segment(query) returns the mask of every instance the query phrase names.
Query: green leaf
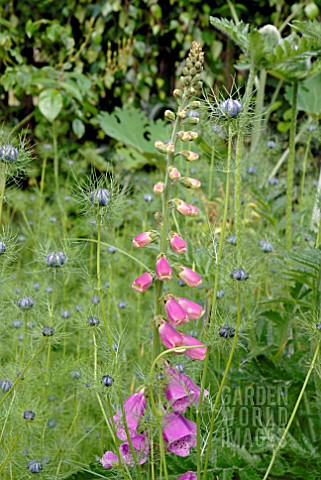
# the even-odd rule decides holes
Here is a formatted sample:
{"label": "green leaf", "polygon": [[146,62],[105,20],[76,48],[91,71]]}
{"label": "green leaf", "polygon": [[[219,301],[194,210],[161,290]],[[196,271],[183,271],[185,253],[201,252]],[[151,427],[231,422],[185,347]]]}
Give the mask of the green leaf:
{"label": "green leaf", "polygon": [[220,19],[215,17],[210,17],[210,23],[216,28],[227,35],[244,51],[242,52],[247,52],[249,45],[249,25],[245,24],[241,21],[236,25],[232,20],[228,20],[224,18]]}
{"label": "green leaf", "polygon": [[83,122],[79,119],[77,118],[73,120],[72,125],[73,132],[75,133],[78,139],[82,138],[85,132],[85,126]]}
{"label": "green leaf", "polygon": [[80,149],[79,151],[82,156],[86,159],[88,163],[94,166],[98,171],[102,172],[106,172],[111,170],[111,164],[106,161],[103,156],[99,155],[95,149],[93,148],[87,147],[89,148]]}
{"label": "green leaf", "polygon": [[40,110],[44,117],[51,121],[55,120],[59,114],[61,110],[63,105],[63,101],[61,93],[57,90],[53,89],[46,89],[41,92],[39,96],[39,101],[38,105]]}
{"label": "green leaf", "polygon": [[[319,115],[321,112],[321,74],[319,74],[300,83],[298,91],[298,102],[297,107],[299,111],[303,111],[307,113],[312,114]],[[291,104],[293,87],[288,87],[285,94],[285,97]]]}

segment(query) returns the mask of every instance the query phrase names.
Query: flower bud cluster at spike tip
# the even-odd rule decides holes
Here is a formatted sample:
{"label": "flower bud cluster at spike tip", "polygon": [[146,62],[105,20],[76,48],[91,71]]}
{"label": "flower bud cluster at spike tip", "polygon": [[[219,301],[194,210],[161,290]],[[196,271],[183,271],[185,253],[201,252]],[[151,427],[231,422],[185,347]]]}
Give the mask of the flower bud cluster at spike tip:
{"label": "flower bud cluster at spike tip", "polygon": [[172,121],[175,121],[175,116],[174,112],[173,112],[170,110],[166,110],[164,114],[165,119]]}
{"label": "flower bud cluster at spike tip", "polygon": [[187,245],[185,241],[177,234],[175,233],[171,233],[170,236],[170,245],[174,252],[179,253],[177,254],[182,254],[186,253],[187,249]]}
{"label": "flower bud cluster at spike tip", "polygon": [[106,189],[97,189],[96,191],[92,191],[90,194],[90,201],[95,204],[97,204],[102,207],[103,206],[107,206],[110,200],[109,195],[110,195],[108,190]]}
{"label": "flower bud cluster at spike tip", "polygon": [[177,198],[176,198],[171,201],[174,203],[176,210],[180,213],[185,216],[195,216],[197,215],[199,211],[198,207],[191,205],[188,204],[182,200]]}
{"label": "flower bud cluster at spike tip", "polygon": [[176,180],[180,178],[181,176],[181,175],[177,168],[173,166],[169,166],[168,169],[168,175],[171,180]]}
{"label": "flower bud cluster at spike tip", "polygon": [[193,189],[197,189],[201,187],[201,183],[200,180],[194,178],[186,177],[181,177],[179,181],[184,187]]}
{"label": "flower bud cluster at spike tip", "polygon": [[195,40],[192,44],[191,49],[185,63],[183,70],[183,75],[179,78],[183,86],[188,87],[188,94],[194,95],[197,90],[201,89],[202,85],[201,78],[201,73],[203,69],[204,58],[204,54],[201,47]]}
{"label": "flower bud cluster at spike tip", "polygon": [[226,100],[220,103],[219,108],[220,113],[227,117],[232,118],[236,118],[239,114],[241,111],[243,107],[241,102],[237,100],[229,99]]}
{"label": "flower bud cluster at spike tip", "polygon": [[202,284],[202,280],[200,276],[196,272],[189,268],[181,265],[174,265],[175,270],[176,270],[179,277],[182,280],[189,286],[193,288],[195,288],[201,285]]}
{"label": "flower bud cluster at spike tip", "polygon": [[60,251],[56,252],[49,252],[46,256],[46,262],[49,267],[61,267],[67,261],[67,257],[65,253]]}
{"label": "flower bud cluster at spike tip", "polygon": [[151,230],[153,231],[144,232],[138,235],[134,238],[132,242],[135,247],[140,248],[145,246],[151,243],[157,239],[159,235],[157,231]]}
{"label": "flower bud cluster at spike tip", "polygon": [[172,270],[170,265],[165,255],[164,254],[160,254],[157,258],[156,265],[156,275],[159,280],[166,281],[170,280],[172,277]]}
{"label": "flower bud cluster at spike tip", "polygon": [[189,131],[179,131],[177,134],[178,138],[182,141],[185,142],[189,142],[194,140],[198,137],[198,133],[197,132]]}
{"label": "flower bud cluster at spike tip", "polygon": [[157,194],[162,194],[164,191],[165,186],[164,182],[158,182],[154,185],[153,190],[153,192]]}
{"label": "flower bud cluster at spike tip", "polygon": [[197,161],[199,159],[199,155],[197,153],[190,151],[186,150],[183,150],[181,153],[181,154],[187,161],[192,162]]}
{"label": "flower bud cluster at spike tip", "polygon": [[142,292],[146,290],[152,285],[154,278],[153,274],[150,272],[146,272],[134,280],[132,284],[132,288],[139,292]]}
{"label": "flower bud cluster at spike tip", "polygon": [[166,144],[163,142],[159,140],[154,143],[155,148],[161,153],[166,153]]}
{"label": "flower bud cluster at spike tip", "polygon": [[4,145],[0,146],[0,160],[4,161],[5,162],[13,162],[16,160],[17,160],[19,153],[18,149],[9,144]]}

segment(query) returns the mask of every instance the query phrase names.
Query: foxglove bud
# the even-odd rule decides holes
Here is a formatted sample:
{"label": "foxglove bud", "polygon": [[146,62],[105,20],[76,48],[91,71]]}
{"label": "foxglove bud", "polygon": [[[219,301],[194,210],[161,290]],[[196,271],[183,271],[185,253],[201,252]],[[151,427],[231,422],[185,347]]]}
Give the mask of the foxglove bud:
{"label": "foxglove bud", "polygon": [[180,110],[177,115],[179,115],[177,116],[181,119],[185,119],[187,114],[186,110]]}
{"label": "foxglove bud", "polygon": [[233,280],[234,279],[238,281],[242,281],[245,280],[249,278],[249,273],[245,271],[242,269],[235,269],[231,272],[230,276]]}
{"label": "foxglove bud", "polygon": [[179,99],[181,99],[183,95],[183,94],[182,90],[178,89],[175,89],[173,92],[173,96]]}
{"label": "foxglove bud", "polygon": [[177,168],[173,166],[169,166],[168,169],[168,175],[171,180],[175,180],[179,179],[181,175]]}
{"label": "foxglove bud", "polygon": [[188,117],[184,122],[184,124],[193,125],[195,125],[199,123],[200,119],[195,117]]}
{"label": "foxglove bud", "polygon": [[167,295],[166,297],[165,308],[167,316],[171,324],[175,326],[183,325],[189,321],[189,319],[186,313],[172,295]]}
{"label": "foxglove bud", "polygon": [[184,158],[188,161],[193,162],[198,160],[199,159],[199,155],[196,153],[191,151],[183,150],[181,153]]}
{"label": "foxglove bud", "polygon": [[194,108],[199,108],[201,106],[201,102],[199,101],[193,101],[189,103],[187,108],[193,109]]}
{"label": "foxglove bud", "polygon": [[174,145],[174,144],[170,142],[166,144],[166,153],[174,153],[175,150]]}
{"label": "foxglove bud", "polygon": [[156,141],[154,145],[157,150],[162,153],[166,153],[166,144],[164,142],[160,141]]}
{"label": "foxglove bud", "polygon": [[184,187],[193,189],[197,189],[201,187],[201,183],[198,179],[187,177],[181,177],[180,180],[180,182]]}
{"label": "foxglove bud", "polygon": [[185,216],[196,216],[198,213],[198,207],[190,205],[183,201],[184,200],[179,199],[175,198],[177,199],[173,199],[173,201],[175,205],[176,210],[180,213]]}
{"label": "foxglove bud", "polygon": [[198,136],[197,132],[189,131],[181,131],[177,133],[177,135],[181,141],[185,142],[189,142],[195,140]]}
{"label": "foxglove bud", "polygon": [[60,251],[56,252],[51,252],[46,255],[46,262],[49,267],[60,267],[67,261],[67,257],[65,253]]}
{"label": "foxglove bud", "polygon": [[185,241],[178,235],[175,233],[171,233],[170,236],[170,244],[172,249],[177,253],[182,254],[186,252],[187,250],[187,245]]}
{"label": "foxglove bud", "polygon": [[173,112],[170,110],[166,110],[164,116],[166,117],[164,118],[171,121],[175,121],[175,116],[174,112]]}
{"label": "foxglove bud", "polygon": [[166,281],[170,280],[172,277],[172,270],[170,265],[165,255],[164,254],[160,254],[157,258],[156,265],[156,274],[159,280]]}
{"label": "foxglove bud", "polygon": [[140,248],[145,246],[151,243],[157,239],[159,235],[157,231],[151,230],[153,231],[144,232],[138,235],[134,238],[132,242],[135,247]]}
{"label": "foxglove bud", "polygon": [[243,107],[242,103],[240,101],[231,99],[228,99],[220,103],[219,108],[221,113],[226,117],[232,118],[236,118],[241,111]]}
{"label": "foxglove bud", "polygon": [[201,285],[202,284],[202,280],[200,276],[196,272],[189,268],[181,265],[175,265],[174,267],[177,272],[179,277],[189,286],[193,288],[195,288]]}
{"label": "foxglove bud", "polygon": [[164,182],[158,182],[154,185],[153,189],[154,193],[158,194],[162,194],[164,191],[165,186]]}
{"label": "foxglove bud", "polygon": [[0,256],[4,254],[6,251],[6,245],[2,242],[0,242]]}
{"label": "foxglove bud", "polygon": [[142,292],[146,290],[150,287],[153,282],[154,278],[153,274],[149,272],[146,272],[134,280],[132,284],[132,288],[139,292]]}
{"label": "foxglove bud", "polygon": [[9,144],[4,145],[0,146],[0,160],[6,161],[13,162],[18,158],[19,153],[18,149]]}
{"label": "foxglove bud", "polygon": [[97,204],[100,206],[107,206],[110,200],[109,196],[110,196],[109,192],[107,189],[103,189],[101,188],[90,193],[90,201],[95,204]]}

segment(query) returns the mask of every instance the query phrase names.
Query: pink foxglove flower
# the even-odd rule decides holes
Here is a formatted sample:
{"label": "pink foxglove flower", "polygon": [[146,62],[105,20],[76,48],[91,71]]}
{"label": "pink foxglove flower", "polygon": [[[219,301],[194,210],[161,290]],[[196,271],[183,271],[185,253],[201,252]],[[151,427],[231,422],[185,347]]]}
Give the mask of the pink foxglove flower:
{"label": "pink foxglove flower", "polygon": [[[140,420],[144,414],[146,407],[146,402],[144,394],[144,388],[138,392],[130,396],[124,403],[124,410],[127,424],[130,436],[136,436]],[[122,411],[120,409],[113,418],[116,426],[116,431],[117,435],[120,440],[127,440],[127,437],[123,421]]]}
{"label": "pink foxglove flower", "polygon": [[101,465],[105,468],[108,469],[112,468],[118,465],[118,456],[111,451],[107,451],[100,460]]}
{"label": "pink foxglove flower", "polygon": [[171,279],[172,277],[172,270],[170,265],[165,255],[162,254],[157,257],[156,266],[156,274],[159,280],[166,281]]}
{"label": "pink foxglove flower", "polygon": [[191,320],[197,320],[201,318],[205,312],[202,306],[188,299],[181,297],[177,297],[179,298],[176,298],[177,303],[179,304],[186,313],[190,321]]}
{"label": "pink foxglove flower", "polygon": [[132,242],[134,246],[140,248],[151,243],[159,236],[158,232],[154,231],[147,231],[149,232],[144,232],[138,235],[134,238]]}
{"label": "pink foxglove flower", "polygon": [[187,471],[189,472],[184,473],[182,476],[177,479],[178,480],[197,480],[197,474],[191,471]]}
{"label": "pink foxglove flower", "polygon": [[165,184],[162,182],[158,182],[154,185],[153,189],[154,193],[158,194],[162,194],[164,192]]}
{"label": "pink foxglove flower", "polygon": [[202,280],[200,276],[196,272],[189,268],[181,265],[180,264],[177,268],[178,272],[178,276],[189,286],[193,288],[195,288],[202,284]]}
{"label": "pink foxglove flower", "polygon": [[187,250],[187,245],[185,241],[178,235],[176,233],[172,233],[170,236],[170,244],[172,249],[177,253],[182,254],[186,252]]}
{"label": "pink foxglove flower", "polygon": [[[200,387],[194,383],[192,379],[186,375],[178,372],[174,369],[168,366],[167,370],[168,382],[164,390],[165,395],[168,401],[171,403],[173,411],[176,413],[184,413],[189,405],[198,403],[201,391]],[[208,391],[204,389],[203,394],[203,398],[208,395]]]}
{"label": "pink foxglove flower", "polygon": [[[160,338],[166,349],[169,349],[177,347],[181,347],[183,344],[183,339],[182,334],[176,331],[174,327],[164,320],[162,320],[160,324],[159,329]],[[184,353],[186,349],[180,349],[179,354]]]}
{"label": "pink foxglove flower", "polygon": [[196,447],[196,424],[193,422],[188,420],[180,414],[170,412],[166,414],[163,420],[163,429],[162,431],[164,440],[168,451],[182,457],[188,456],[192,447]]}
{"label": "pink foxglove flower", "polygon": [[189,335],[185,334],[182,333],[181,335],[183,339],[183,345],[186,346],[199,346],[199,348],[187,349],[186,348],[185,355],[186,355],[193,359],[198,360],[203,360],[205,359],[207,347],[199,341],[193,337]]}
{"label": "pink foxglove flower", "polygon": [[[132,444],[135,451],[135,456],[141,465],[146,462],[150,448],[147,438],[142,434],[140,434],[131,438]],[[134,467],[135,465],[135,461],[132,454],[128,441],[120,445],[119,450],[121,454],[125,464]]]}
{"label": "pink foxglove flower", "polygon": [[187,177],[183,177],[180,179],[180,183],[187,188],[196,189],[200,188],[201,187],[201,183],[200,180],[193,178]]}
{"label": "pink foxglove flower", "polygon": [[171,324],[175,326],[181,325],[187,323],[189,320],[188,316],[181,306],[179,304],[174,298],[172,295],[167,295],[165,304],[165,308],[167,316]]}
{"label": "pink foxglove flower", "polygon": [[185,216],[196,216],[198,213],[198,207],[191,205],[187,204],[187,203],[180,199],[177,198],[173,200],[176,210],[180,213]]}
{"label": "pink foxglove flower", "polygon": [[175,180],[179,179],[181,175],[177,168],[173,166],[169,166],[168,169],[168,175],[171,180]]}
{"label": "pink foxglove flower", "polygon": [[146,290],[150,287],[153,282],[154,278],[151,272],[146,272],[134,280],[132,284],[132,288],[133,288],[137,291],[142,292]]}

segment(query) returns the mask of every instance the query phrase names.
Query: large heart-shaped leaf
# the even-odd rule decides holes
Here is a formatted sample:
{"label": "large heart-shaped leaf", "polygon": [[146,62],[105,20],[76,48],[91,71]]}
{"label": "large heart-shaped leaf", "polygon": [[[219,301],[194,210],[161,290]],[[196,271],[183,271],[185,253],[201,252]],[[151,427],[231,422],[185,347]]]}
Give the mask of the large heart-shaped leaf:
{"label": "large heart-shaped leaf", "polygon": [[39,97],[39,101],[38,105],[41,112],[50,122],[56,119],[59,114],[62,108],[63,104],[63,99],[61,94],[58,90],[54,89],[45,89],[40,93]]}

